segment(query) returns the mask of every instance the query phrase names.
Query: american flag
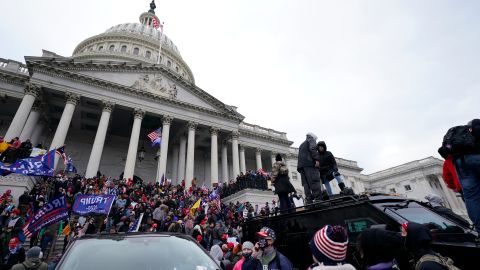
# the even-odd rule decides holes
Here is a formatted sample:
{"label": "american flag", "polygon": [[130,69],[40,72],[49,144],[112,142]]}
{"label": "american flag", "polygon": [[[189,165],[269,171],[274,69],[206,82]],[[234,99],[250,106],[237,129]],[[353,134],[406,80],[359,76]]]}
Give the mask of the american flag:
{"label": "american flag", "polygon": [[66,146],[62,146],[58,148],[57,148],[55,152],[56,154],[60,155],[60,156],[64,162],[65,166],[66,165],[68,160],[67,158],[67,154],[66,156],[64,147]]}
{"label": "american flag", "polygon": [[154,146],[161,143],[161,128],[157,128],[159,129],[155,130],[147,135],[147,136],[151,141],[152,142],[152,146]]}
{"label": "american flag", "polygon": [[156,28],[160,28],[163,33],[163,23],[160,23],[154,16],[153,21],[153,27]]}

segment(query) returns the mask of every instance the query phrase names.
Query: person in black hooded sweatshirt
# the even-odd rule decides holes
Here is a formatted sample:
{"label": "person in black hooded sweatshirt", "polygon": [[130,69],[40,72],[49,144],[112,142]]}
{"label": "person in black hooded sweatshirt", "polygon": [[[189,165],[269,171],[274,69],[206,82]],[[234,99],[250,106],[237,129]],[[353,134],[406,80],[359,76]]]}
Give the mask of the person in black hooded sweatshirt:
{"label": "person in black hooded sweatshirt", "polygon": [[346,188],[341,175],[338,171],[338,167],[335,159],[333,154],[329,151],[327,151],[327,147],[325,141],[321,141],[317,143],[317,149],[319,153],[320,157],[320,174],[322,182],[325,186],[327,192],[329,196],[333,196],[333,192],[329,182],[334,178],[337,180],[339,188],[343,191]]}
{"label": "person in black hooded sweatshirt", "polygon": [[[440,257],[441,255],[434,252],[431,247],[431,243],[433,239],[429,229],[424,225],[412,222],[409,222],[402,225],[402,236],[406,236],[405,247],[410,254],[414,256],[414,270],[444,270],[448,268],[442,264],[438,262],[440,258],[450,259],[446,257]],[[450,260],[452,264],[454,262]]]}

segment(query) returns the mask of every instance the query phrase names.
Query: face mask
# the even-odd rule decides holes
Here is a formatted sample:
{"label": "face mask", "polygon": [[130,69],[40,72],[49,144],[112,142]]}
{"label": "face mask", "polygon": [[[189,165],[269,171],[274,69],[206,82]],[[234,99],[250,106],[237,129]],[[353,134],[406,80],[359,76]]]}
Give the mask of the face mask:
{"label": "face mask", "polygon": [[9,248],[10,253],[12,253],[12,254],[16,252],[17,250],[17,248],[15,247],[13,248]]}
{"label": "face mask", "polygon": [[249,259],[251,257],[252,253],[251,252],[245,253],[244,251],[243,256],[245,259]]}
{"label": "face mask", "polygon": [[268,244],[267,240],[262,238],[261,240],[260,238],[258,243],[260,248],[264,248],[268,246]]}

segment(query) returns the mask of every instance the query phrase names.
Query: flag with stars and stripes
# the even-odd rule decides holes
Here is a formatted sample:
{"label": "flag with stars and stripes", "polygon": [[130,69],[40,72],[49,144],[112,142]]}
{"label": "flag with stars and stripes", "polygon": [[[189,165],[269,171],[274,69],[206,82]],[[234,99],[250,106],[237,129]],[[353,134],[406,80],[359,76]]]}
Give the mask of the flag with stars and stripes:
{"label": "flag with stars and stripes", "polygon": [[161,141],[162,131],[161,133],[161,128],[159,128],[155,130],[147,135],[147,137],[151,140],[152,144],[152,147],[156,145],[160,145]]}

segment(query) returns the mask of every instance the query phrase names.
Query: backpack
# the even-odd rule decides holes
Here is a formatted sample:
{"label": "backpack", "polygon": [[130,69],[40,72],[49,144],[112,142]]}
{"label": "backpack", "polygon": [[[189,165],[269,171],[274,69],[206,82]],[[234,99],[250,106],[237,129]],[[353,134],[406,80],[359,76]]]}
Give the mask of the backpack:
{"label": "backpack", "polygon": [[468,126],[457,126],[449,129],[445,135],[443,139],[442,146],[438,149],[438,153],[445,159],[448,155],[454,155],[458,156],[467,154],[472,153],[475,147],[475,139],[473,135],[470,131]]}
{"label": "backpack", "polygon": [[446,269],[451,270],[460,270],[459,268],[455,266],[453,261],[450,257],[445,257],[437,253],[433,254],[427,254],[421,257],[417,262],[415,266],[415,270],[416,270],[420,269],[420,265],[424,262],[435,262],[441,265]]}

